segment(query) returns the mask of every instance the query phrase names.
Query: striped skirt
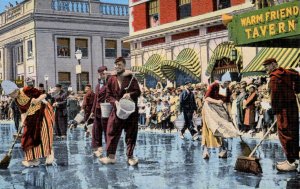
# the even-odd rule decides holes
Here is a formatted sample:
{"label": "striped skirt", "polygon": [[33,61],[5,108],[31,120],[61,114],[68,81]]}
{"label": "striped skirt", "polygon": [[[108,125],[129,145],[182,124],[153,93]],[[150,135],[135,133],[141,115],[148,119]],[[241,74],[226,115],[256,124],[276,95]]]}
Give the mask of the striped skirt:
{"label": "striped skirt", "polygon": [[49,156],[51,153],[53,141],[53,130],[54,118],[54,114],[52,106],[51,106],[48,102],[44,111],[44,115],[41,128],[41,143],[40,145],[33,148],[29,149],[25,151],[25,160],[28,161],[45,157]]}

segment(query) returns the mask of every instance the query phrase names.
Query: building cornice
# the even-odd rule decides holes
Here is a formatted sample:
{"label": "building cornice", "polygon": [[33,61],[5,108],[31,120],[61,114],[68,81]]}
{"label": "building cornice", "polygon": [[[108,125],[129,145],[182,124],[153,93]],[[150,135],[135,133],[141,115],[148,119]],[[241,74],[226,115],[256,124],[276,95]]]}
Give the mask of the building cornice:
{"label": "building cornice", "polygon": [[62,36],[92,36],[97,35],[101,36],[105,38],[120,38],[129,33],[123,32],[117,32],[113,31],[109,32],[109,33],[105,31],[87,30],[86,29],[82,30],[79,29],[75,31],[76,30],[66,29],[47,28],[37,28],[34,30],[38,33],[53,33],[53,35]]}
{"label": "building cornice", "polygon": [[29,23],[29,22],[33,21],[33,17],[32,15],[34,14],[30,13],[32,14],[28,14],[23,17],[20,18],[15,21],[8,24],[4,25],[1,27],[0,28],[0,35],[7,32],[25,24]]}
{"label": "building cornice", "polygon": [[145,3],[151,0],[139,0],[139,1],[132,3],[133,2],[129,1],[129,7],[133,7],[137,5]]}
{"label": "building cornice", "polygon": [[127,37],[122,38],[126,42],[133,42],[151,39],[154,38],[165,36],[169,34],[173,34],[188,31],[192,29],[222,24],[222,21],[221,16],[224,14],[232,14],[232,15],[247,11],[253,9],[253,5],[250,3],[243,3],[245,4],[235,6],[225,9],[220,10],[205,14],[184,19],[165,24],[156,27],[143,30],[134,33]]}
{"label": "building cornice", "polygon": [[84,24],[92,24],[110,26],[127,26],[128,28],[129,22],[127,17],[127,19],[121,18],[119,18],[116,16],[94,17],[89,15],[85,16],[87,17],[80,15],[74,15],[68,14],[70,15],[51,14],[39,13],[35,13],[34,16],[34,20],[39,21],[49,21],[73,23]]}
{"label": "building cornice", "polygon": [[228,32],[227,30],[223,30],[223,31],[216,32],[207,34],[200,37],[195,37],[187,38],[179,40],[169,42],[161,44],[144,47],[137,49],[131,50],[131,56],[134,56],[142,54],[143,52],[147,52],[152,51],[164,49],[171,49],[178,46],[183,45],[192,44],[194,43],[203,44],[207,45],[206,44],[209,40],[214,39],[228,37]]}

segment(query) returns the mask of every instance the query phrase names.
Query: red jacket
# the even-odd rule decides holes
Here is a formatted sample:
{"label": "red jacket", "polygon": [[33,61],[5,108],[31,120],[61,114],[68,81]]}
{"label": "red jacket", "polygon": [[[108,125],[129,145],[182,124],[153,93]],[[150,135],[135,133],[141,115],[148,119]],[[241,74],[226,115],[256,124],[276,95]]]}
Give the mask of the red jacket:
{"label": "red jacket", "polygon": [[83,102],[82,108],[85,112],[85,120],[87,120],[91,112],[93,105],[95,94],[92,90],[90,91],[89,91],[85,94]]}
{"label": "red jacket", "polygon": [[299,93],[300,91],[300,77],[297,71],[288,70],[280,67],[270,73],[270,80],[271,98],[271,102],[274,113],[277,113],[281,111],[281,110],[289,107],[291,103],[297,103],[295,93]]}
{"label": "red jacket", "polygon": [[[117,75],[112,75],[109,79],[107,85],[107,89],[106,98],[108,102],[110,102],[113,107],[115,107],[115,101],[119,101],[123,96],[126,92],[125,88],[128,87],[129,84],[132,77],[132,75],[131,73],[127,73],[127,75],[125,71],[125,75],[122,82],[121,89],[118,84]],[[127,91],[127,93],[129,93],[132,100],[137,104],[138,98],[140,96],[141,92],[139,86],[138,81],[134,78],[132,81],[131,85]]]}

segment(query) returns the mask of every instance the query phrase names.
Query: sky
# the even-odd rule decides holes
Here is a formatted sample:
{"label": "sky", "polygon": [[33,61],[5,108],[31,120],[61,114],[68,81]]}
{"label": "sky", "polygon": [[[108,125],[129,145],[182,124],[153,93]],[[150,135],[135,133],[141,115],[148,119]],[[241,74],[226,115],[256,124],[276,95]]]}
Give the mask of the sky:
{"label": "sky", "polygon": [[[5,5],[8,5],[9,3],[9,2],[13,4],[13,5],[17,4],[14,2],[18,1],[16,2],[21,2],[24,0],[0,0],[0,12],[3,12],[5,9]],[[116,3],[119,4],[128,4],[128,0],[102,0],[102,2]]]}

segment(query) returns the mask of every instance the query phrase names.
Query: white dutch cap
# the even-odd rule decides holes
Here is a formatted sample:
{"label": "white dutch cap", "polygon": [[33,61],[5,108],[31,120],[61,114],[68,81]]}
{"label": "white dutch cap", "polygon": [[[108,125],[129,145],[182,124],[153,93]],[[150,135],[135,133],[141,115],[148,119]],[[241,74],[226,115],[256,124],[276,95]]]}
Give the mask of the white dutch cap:
{"label": "white dutch cap", "polygon": [[221,78],[221,83],[223,84],[225,82],[230,82],[232,79],[230,74],[231,73],[227,71]]}
{"label": "white dutch cap", "polygon": [[15,91],[15,90],[19,89],[15,83],[11,81],[7,80],[3,80],[5,81],[2,81],[1,85],[4,91],[5,95],[9,95]]}

